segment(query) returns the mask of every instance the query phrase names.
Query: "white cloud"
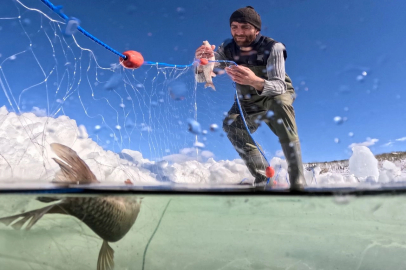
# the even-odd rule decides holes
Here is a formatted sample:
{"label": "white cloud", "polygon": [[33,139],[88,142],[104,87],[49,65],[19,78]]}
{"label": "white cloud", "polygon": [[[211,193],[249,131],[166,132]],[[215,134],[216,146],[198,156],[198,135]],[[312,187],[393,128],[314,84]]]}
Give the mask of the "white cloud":
{"label": "white cloud", "polygon": [[282,150],[278,150],[275,152],[275,156],[280,157],[284,157],[284,154]]}
{"label": "white cloud", "polygon": [[38,117],[43,117],[47,116],[46,110],[45,109],[41,109],[37,107],[33,107],[32,111],[30,111]]}
{"label": "white cloud", "polygon": [[152,128],[149,126],[143,123],[141,125],[141,131],[146,132],[152,132]]}
{"label": "white cloud", "polygon": [[353,143],[348,146],[349,148],[353,148],[355,146],[364,146],[368,147],[373,145],[379,141],[379,139],[372,139],[368,137],[365,142],[357,143]]}
{"label": "white cloud", "polygon": [[165,156],[161,159],[168,161],[172,163],[182,163],[188,161],[196,160],[202,162],[206,162],[209,158],[213,158],[214,156],[215,155],[211,152],[206,150],[204,151],[196,151],[196,148],[184,148],[180,150],[178,154],[174,154]]}
{"label": "white cloud", "polygon": [[208,159],[211,158],[215,157],[213,156],[215,155],[211,152],[206,150],[201,152],[201,156]]}
{"label": "white cloud", "polygon": [[396,141],[406,141],[406,137],[401,137],[403,138],[396,139]]}
{"label": "white cloud", "polygon": [[393,145],[393,143],[394,142],[390,141],[388,143],[381,145],[385,147]]}

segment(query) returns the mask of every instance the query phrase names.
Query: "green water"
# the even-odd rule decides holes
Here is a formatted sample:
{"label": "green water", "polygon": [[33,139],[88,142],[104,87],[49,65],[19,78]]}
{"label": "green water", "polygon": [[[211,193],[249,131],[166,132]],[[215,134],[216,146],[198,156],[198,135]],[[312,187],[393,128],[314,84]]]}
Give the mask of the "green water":
{"label": "green water", "polygon": [[[384,195],[353,197],[345,199],[329,196],[255,196],[247,194],[238,196],[202,195],[144,195],[140,213],[133,227],[123,239],[110,245],[115,251],[115,269],[142,269],[145,252],[144,269],[259,269],[344,269],[406,269],[406,225],[406,197],[402,195],[391,196]],[[0,223],[0,269],[96,269],[97,260],[102,240],[85,225],[74,217],[56,214],[44,216],[30,231],[23,230],[19,231]],[[0,195],[0,217],[12,215],[45,206],[37,201],[34,196],[22,195]],[[167,205],[166,213],[162,215]]]}

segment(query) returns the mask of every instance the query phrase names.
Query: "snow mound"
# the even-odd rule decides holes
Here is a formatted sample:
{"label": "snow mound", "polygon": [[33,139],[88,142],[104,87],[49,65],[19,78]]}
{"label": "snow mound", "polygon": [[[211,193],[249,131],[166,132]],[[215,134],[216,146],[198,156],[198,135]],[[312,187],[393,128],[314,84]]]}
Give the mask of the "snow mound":
{"label": "snow mound", "polygon": [[49,182],[53,180],[56,172],[60,169],[52,159],[57,157],[50,148],[51,143],[60,143],[71,147],[89,166],[100,182],[115,182],[122,184],[128,179],[134,182],[156,182],[168,181],[176,183],[238,183],[244,178],[252,178],[242,160],[224,161],[215,162],[213,155],[210,151],[199,151],[199,155],[196,156],[194,147],[183,149],[177,154],[164,157],[159,161],[152,161],[144,158],[141,152],[125,149],[119,153],[106,151],[89,137],[85,127],[77,125],[76,121],[66,116],[55,118],[37,116],[33,113],[24,113],[20,115],[10,112],[4,106],[0,108],[0,181],[7,182],[23,181],[28,182]]}
{"label": "snow mound", "polygon": [[350,173],[362,181],[367,179],[370,181],[377,181],[379,177],[378,161],[370,150],[370,149],[365,146],[355,146],[352,148],[353,154],[349,160],[349,165]]}
{"label": "snow mound", "polygon": [[[181,149],[178,154],[168,155],[157,161],[152,161],[143,157],[142,153],[133,150],[125,149],[118,153],[105,150],[90,138],[84,126],[78,126],[76,122],[65,115],[57,118],[46,117],[32,113],[24,113],[20,115],[10,112],[3,105],[0,109],[0,181],[7,182],[51,182],[59,168],[53,159],[57,157],[50,148],[50,144],[55,142],[70,146],[87,163],[99,181],[123,184],[129,178],[132,182],[153,183],[165,182],[195,184],[234,184],[246,179],[252,183],[253,179],[244,163],[241,159],[215,161],[212,153],[208,151],[198,151],[194,148]],[[308,185],[313,186],[352,185],[363,182],[384,183],[406,181],[406,174],[395,163],[384,160],[379,168],[377,160],[369,149],[364,146],[355,146],[348,164],[349,169],[344,172],[342,166],[333,166],[328,170],[316,166],[305,168],[304,173]],[[275,170],[274,182],[281,186],[285,186],[289,184],[288,167],[285,159],[274,157],[270,162]]]}

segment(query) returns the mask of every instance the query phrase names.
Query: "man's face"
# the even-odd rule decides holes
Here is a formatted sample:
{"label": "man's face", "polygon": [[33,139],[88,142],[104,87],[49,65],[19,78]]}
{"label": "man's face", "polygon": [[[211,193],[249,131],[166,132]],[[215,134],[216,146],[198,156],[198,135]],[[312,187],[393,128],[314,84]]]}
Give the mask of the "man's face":
{"label": "man's face", "polygon": [[243,47],[249,46],[255,39],[259,32],[255,27],[248,23],[244,23],[232,22],[230,28],[231,26],[231,33],[234,39],[234,40],[238,46]]}

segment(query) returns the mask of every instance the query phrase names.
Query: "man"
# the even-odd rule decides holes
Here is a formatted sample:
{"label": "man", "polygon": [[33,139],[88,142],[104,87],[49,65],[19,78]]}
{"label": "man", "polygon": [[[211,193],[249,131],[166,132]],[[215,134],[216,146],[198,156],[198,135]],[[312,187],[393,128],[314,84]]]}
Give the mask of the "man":
{"label": "man", "polygon": [[[292,190],[300,190],[307,184],[304,177],[300,146],[294,111],[292,104],[295,98],[295,93],[290,78],[285,72],[285,62],[287,55],[283,44],[260,34],[261,26],[261,18],[251,5],[237,10],[230,16],[230,24],[232,39],[226,40],[214,53],[215,46],[208,47],[203,45],[196,50],[195,58],[209,58],[214,56],[216,60],[229,60],[238,63],[225,68],[226,72],[235,83],[244,116],[251,133],[255,132],[259,126],[261,120],[265,122],[279,139],[287,162],[290,182]],[[223,123],[223,128],[232,144],[246,164],[250,172],[255,178],[255,185],[264,185],[267,179],[263,173],[267,166],[267,162],[256,147],[254,142],[246,130],[236,102],[235,101]],[[199,83],[206,80],[198,67],[196,77]]]}

